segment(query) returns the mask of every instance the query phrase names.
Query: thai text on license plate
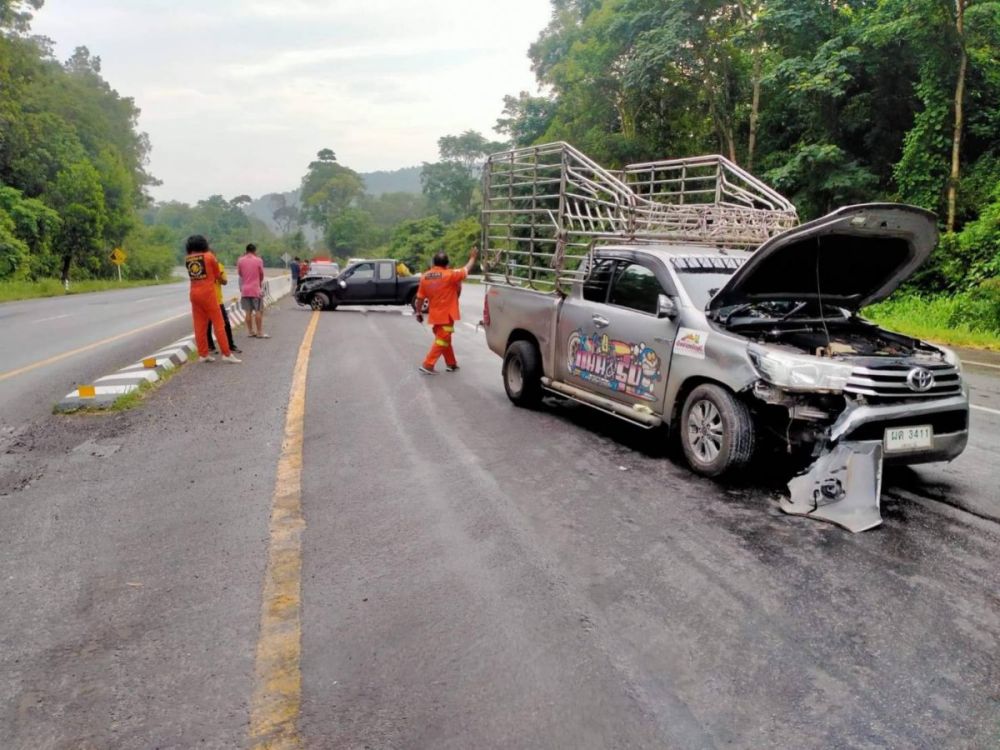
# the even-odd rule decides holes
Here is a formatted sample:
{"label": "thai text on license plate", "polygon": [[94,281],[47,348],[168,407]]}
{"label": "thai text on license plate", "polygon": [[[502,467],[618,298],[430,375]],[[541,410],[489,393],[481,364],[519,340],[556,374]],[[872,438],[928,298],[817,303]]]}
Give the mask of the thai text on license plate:
{"label": "thai text on license plate", "polygon": [[911,451],[931,448],[933,439],[933,428],[928,424],[908,427],[890,428],[885,430],[884,439],[884,448],[886,452],[898,452]]}

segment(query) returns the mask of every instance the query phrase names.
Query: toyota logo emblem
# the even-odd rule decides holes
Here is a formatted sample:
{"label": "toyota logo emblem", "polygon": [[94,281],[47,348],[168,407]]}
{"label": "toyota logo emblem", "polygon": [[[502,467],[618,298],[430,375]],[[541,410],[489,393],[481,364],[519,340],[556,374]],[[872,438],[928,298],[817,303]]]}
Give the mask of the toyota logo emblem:
{"label": "toyota logo emblem", "polygon": [[914,368],[907,373],[906,381],[909,388],[915,392],[925,392],[931,389],[935,383],[935,379],[933,373],[926,369],[922,368]]}

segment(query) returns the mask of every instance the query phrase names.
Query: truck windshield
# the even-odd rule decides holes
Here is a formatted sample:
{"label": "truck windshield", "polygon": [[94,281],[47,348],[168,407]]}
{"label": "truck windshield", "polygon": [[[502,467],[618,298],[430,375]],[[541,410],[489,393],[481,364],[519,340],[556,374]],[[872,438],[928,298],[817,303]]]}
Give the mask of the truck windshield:
{"label": "truck windshield", "polygon": [[678,276],[695,307],[700,310],[704,310],[715,293],[728,282],[735,269],[730,270],[722,269],[678,269]]}

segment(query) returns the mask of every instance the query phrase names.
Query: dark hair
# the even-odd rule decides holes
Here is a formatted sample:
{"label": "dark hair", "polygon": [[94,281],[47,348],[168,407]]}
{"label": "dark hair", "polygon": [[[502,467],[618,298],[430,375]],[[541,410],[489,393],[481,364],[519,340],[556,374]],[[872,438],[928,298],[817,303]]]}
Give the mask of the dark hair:
{"label": "dark hair", "polygon": [[294,258],[295,261],[299,261],[301,260],[300,257],[296,256]]}
{"label": "dark hair", "polygon": [[201,235],[192,235],[187,238],[186,243],[186,253],[206,252],[209,248],[209,244],[205,237]]}
{"label": "dark hair", "polygon": [[435,254],[433,258],[433,266],[446,267],[449,265],[449,259],[447,254],[443,251]]}
{"label": "dark hair", "polygon": [[246,251],[249,252],[256,252],[257,248],[255,244],[251,243],[246,246]]}

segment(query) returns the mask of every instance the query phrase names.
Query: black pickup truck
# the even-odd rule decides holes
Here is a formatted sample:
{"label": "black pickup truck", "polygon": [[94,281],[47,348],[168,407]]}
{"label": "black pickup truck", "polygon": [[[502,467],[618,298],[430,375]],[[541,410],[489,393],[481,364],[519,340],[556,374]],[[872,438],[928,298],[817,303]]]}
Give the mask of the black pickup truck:
{"label": "black pickup truck", "polygon": [[309,306],[316,310],[334,310],[340,305],[410,305],[414,300],[420,279],[419,275],[401,276],[397,274],[397,261],[389,259],[367,259],[351,264],[335,278],[305,278],[295,293],[295,299],[299,304]]}

